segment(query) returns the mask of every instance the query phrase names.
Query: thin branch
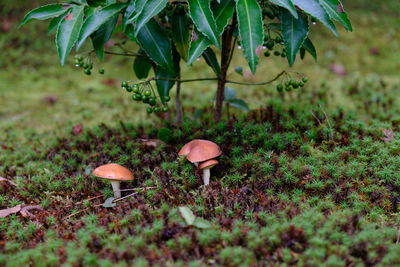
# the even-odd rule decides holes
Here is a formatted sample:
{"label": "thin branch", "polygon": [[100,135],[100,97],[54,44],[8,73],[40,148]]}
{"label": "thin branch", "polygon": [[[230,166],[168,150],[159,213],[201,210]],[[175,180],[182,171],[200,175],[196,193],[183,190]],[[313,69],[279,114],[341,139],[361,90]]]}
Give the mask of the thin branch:
{"label": "thin branch", "polygon": [[[158,80],[173,81],[183,83],[189,82],[206,81],[215,81],[219,79],[216,77],[203,78],[189,79],[179,80],[181,79],[172,78],[154,77],[150,77],[152,78],[148,78],[146,82],[154,81]],[[243,85],[249,85],[253,86],[270,84],[278,79],[283,75],[288,73],[285,71],[281,71],[277,76],[270,80],[263,82],[254,83],[246,82],[235,81],[231,80],[227,80],[226,83],[229,83]]]}
{"label": "thin branch", "polygon": [[[145,56],[143,55],[142,55],[134,53],[117,53],[119,52],[106,51],[105,49],[104,53],[107,54],[115,55],[124,56],[132,56],[130,57]],[[94,50],[93,51],[94,53]]]}

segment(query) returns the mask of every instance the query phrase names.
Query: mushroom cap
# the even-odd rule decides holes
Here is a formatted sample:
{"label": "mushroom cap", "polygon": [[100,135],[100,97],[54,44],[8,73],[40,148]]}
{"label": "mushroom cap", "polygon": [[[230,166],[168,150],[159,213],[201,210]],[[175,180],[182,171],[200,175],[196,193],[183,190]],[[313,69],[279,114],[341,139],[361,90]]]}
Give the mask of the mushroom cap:
{"label": "mushroom cap", "polygon": [[[195,139],[184,145],[178,153],[179,156],[187,156],[190,152],[193,146],[194,146],[202,139]],[[204,139],[203,141],[205,141]]]}
{"label": "mushroom cap", "polygon": [[124,181],[133,180],[134,176],[132,172],[128,169],[118,164],[112,163],[110,164],[106,164],[98,167],[94,170],[92,174],[97,177],[98,177],[111,180]]}
{"label": "mushroom cap", "polygon": [[188,160],[193,163],[198,162],[202,162],[220,156],[222,152],[219,146],[216,144],[210,141],[204,140],[197,140],[197,142],[192,144],[192,147],[187,157]]}
{"label": "mushroom cap", "polygon": [[218,164],[218,161],[214,159],[213,159],[203,162],[199,165],[199,169],[209,169],[213,167]]}

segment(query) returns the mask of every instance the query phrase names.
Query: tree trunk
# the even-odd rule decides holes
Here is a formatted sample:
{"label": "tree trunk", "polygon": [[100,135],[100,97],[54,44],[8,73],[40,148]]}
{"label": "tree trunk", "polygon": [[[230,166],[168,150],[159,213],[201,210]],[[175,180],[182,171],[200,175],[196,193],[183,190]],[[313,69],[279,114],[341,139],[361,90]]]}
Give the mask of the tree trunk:
{"label": "tree trunk", "polygon": [[217,123],[221,121],[222,117],[222,113],[224,97],[224,92],[226,81],[227,71],[229,67],[229,63],[230,56],[232,49],[232,41],[233,33],[235,29],[237,23],[236,18],[236,14],[234,14],[232,24],[223,32],[222,37],[221,65],[221,70],[220,74],[218,78],[218,84],[217,89],[216,102],[214,116],[214,121]]}

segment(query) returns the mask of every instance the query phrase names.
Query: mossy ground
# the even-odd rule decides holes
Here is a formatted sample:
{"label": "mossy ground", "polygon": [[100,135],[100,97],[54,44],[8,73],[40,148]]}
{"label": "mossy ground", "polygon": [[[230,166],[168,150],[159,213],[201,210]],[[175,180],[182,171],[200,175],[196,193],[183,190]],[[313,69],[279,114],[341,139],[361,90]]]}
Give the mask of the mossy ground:
{"label": "mossy ground", "polygon": [[[21,13],[11,1],[2,7],[14,20],[12,30],[0,37],[0,47],[8,52],[0,54],[0,105],[0,176],[10,179],[17,184],[0,183],[0,209],[21,205],[41,205],[45,211],[35,213],[36,219],[32,221],[17,214],[0,219],[0,265],[87,266],[168,265],[175,266],[228,265],[364,266],[394,266],[400,264],[399,226],[400,154],[399,79],[396,75],[399,67],[399,18],[397,1],[387,1],[387,5],[377,9],[374,2],[354,1],[344,4],[353,21],[355,33],[341,32],[341,39],[334,39],[316,25],[313,33],[320,59],[316,64],[309,58],[294,67],[311,78],[305,88],[282,94],[276,92],[273,85],[261,87],[235,87],[239,97],[246,99],[253,110],[247,113],[232,110],[231,118],[217,125],[213,124],[210,106],[214,93],[215,83],[184,84],[183,97],[186,118],[181,126],[145,114],[144,106],[133,103],[129,95],[117,87],[121,79],[132,79],[132,59],[112,58],[102,64],[107,74],[87,76],[70,65],[59,68],[53,43],[45,36],[45,28],[39,23],[29,25],[18,32],[15,25]],[[109,162],[120,163],[134,171],[136,180],[123,184],[124,188],[153,187],[119,203],[113,209],[97,206],[113,194],[109,184],[89,175],[96,166]],[[219,165],[212,169],[211,186],[201,188],[201,174],[188,162],[177,157],[178,148],[194,138],[209,139],[219,144],[223,151]],[[271,78],[287,66],[283,58],[263,59],[256,76],[245,80],[256,81]],[[198,216],[212,222],[209,229],[188,228],[176,208],[186,204]],[[153,147],[143,142],[143,138],[156,138],[161,127],[172,129],[171,141]],[[185,77],[211,76],[202,62],[195,62],[193,69],[184,68]],[[330,72],[329,64],[345,65],[348,76],[338,76]],[[78,136],[71,133],[72,126],[82,122],[83,130]],[[386,141],[382,129],[393,129],[394,137]],[[233,66],[246,66],[239,55],[234,58]],[[200,118],[193,120],[194,114],[199,107],[203,109]],[[57,97],[55,104],[43,100],[45,96]],[[379,55],[370,54],[371,47],[379,49]],[[239,75],[231,73],[231,79],[242,80]]]}

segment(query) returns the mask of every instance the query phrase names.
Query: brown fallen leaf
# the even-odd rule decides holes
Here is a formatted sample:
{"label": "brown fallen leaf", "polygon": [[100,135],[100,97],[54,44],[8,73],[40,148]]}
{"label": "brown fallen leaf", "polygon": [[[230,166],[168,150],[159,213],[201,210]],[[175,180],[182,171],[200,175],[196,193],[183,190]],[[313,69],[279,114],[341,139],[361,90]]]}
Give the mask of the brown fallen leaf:
{"label": "brown fallen leaf", "polygon": [[386,136],[380,139],[386,143],[392,141],[393,137],[394,137],[394,133],[392,129],[386,129],[380,128],[380,129],[383,133]]}
{"label": "brown fallen leaf", "polygon": [[15,206],[16,207],[6,209],[0,210],[0,218],[3,218],[8,216],[8,215],[16,213],[20,211],[21,209],[21,205],[19,205]]}
{"label": "brown fallen leaf", "polygon": [[343,65],[339,64],[330,64],[329,69],[334,73],[338,75],[343,76],[347,74]]}
{"label": "brown fallen leaf", "polygon": [[8,179],[1,177],[0,178],[0,182],[6,182],[14,186],[17,186],[15,183]]}
{"label": "brown fallen leaf", "polygon": [[45,210],[40,206],[38,205],[34,205],[36,206],[29,206],[23,207],[20,211],[20,212],[23,217],[29,217],[31,219],[35,219],[36,217],[36,216],[28,211],[32,210],[36,210],[43,211]]}
{"label": "brown fallen leaf", "polygon": [[158,139],[139,139],[137,140],[145,146],[151,147],[155,147],[153,148],[157,147],[160,143],[161,145],[162,141]]}

